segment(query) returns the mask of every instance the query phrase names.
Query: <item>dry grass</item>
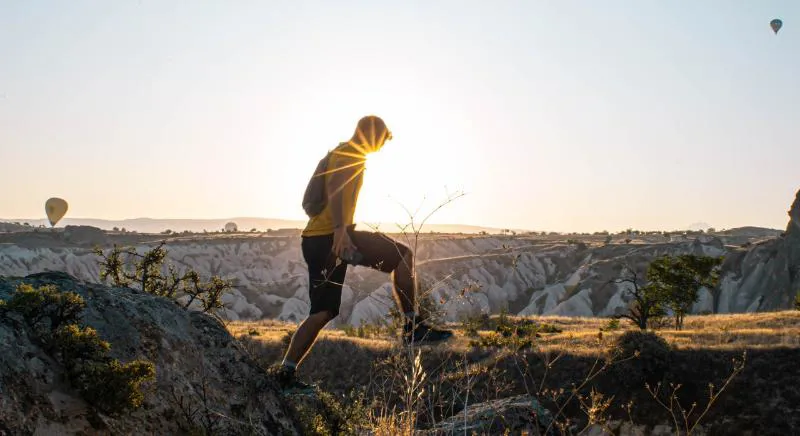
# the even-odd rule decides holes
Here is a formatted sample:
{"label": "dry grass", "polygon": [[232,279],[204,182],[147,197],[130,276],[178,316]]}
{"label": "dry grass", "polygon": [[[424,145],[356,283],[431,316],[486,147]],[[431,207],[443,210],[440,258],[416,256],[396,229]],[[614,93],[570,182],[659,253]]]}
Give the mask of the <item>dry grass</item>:
{"label": "dry grass", "polygon": [[[764,313],[692,316],[686,317],[684,330],[663,329],[656,332],[677,350],[733,351],[743,349],[800,348],[800,311],[783,311]],[[552,325],[562,329],[561,333],[543,333],[536,339],[537,351],[554,354],[565,353],[577,356],[591,357],[603,354],[607,346],[626,331],[636,329],[623,320],[619,329],[610,331],[604,330],[609,320],[604,318],[544,316],[532,318],[539,323]],[[387,354],[396,343],[396,339],[386,334],[369,338],[361,338],[347,335],[345,331],[337,329],[324,329],[308,362],[312,367],[318,359],[329,361],[326,356],[351,349],[361,350],[376,355]],[[247,336],[271,347],[280,347],[287,336],[297,328],[295,324],[271,320],[256,321],[236,321],[228,324],[229,331],[236,337]],[[435,352],[461,355],[473,349],[460,324],[450,324],[456,331],[457,337]],[[491,334],[490,329],[479,329],[478,333],[482,338]],[[519,321],[520,317],[508,317],[512,322]]]}
{"label": "dry grass", "polygon": [[[694,316],[687,317],[683,331],[664,329],[656,332],[672,345],[669,368],[663,376],[665,383],[681,383],[681,403],[688,409],[693,402],[706,404],[709,383],[721,383],[731,372],[733,360],[747,350],[747,365],[705,418],[721,435],[734,430],[740,434],[780,434],[800,424],[800,418],[794,412],[800,401],[800,368],[796,364],[800,356],[800,311],[768,313]],[[453,324],[457,337],[444,345],[422,347],[422,363],[432,387],[436,385],[436,397],[429,393],[423,401],[439,404],[422,409],[419,422],[424,426],[462,411],[461,392],[468,387],[470,403],[544,389],[559,389],[580,384],[598,360],[608,356],[616,337],[633,328],[623,320],[619,329],[606,331],[608,319],[557,317],[533,317],[538,324],[546,323],[562,330],[557,333],[542,333],[534,339],[534,346],[521,352],[505,349],[491,349],[472,346],[461,324]],[[387,363],[404,352],[389,334],[368,338],[351,337],[341,330],[325,329],[300,370],[300,376],[319,384],[326,391],[342,394],[358,387],[368,391],[369,399],[381,401],[384,406],[397,404],[381,375]],[[615,400],[608,412],[610,418],[628,420],[624,405],[633,402],[635,406],[631,414],[634,422],[653,425],[668,422],[669,417],[648,394],[644,386],[632,387],[620,382],[621,372],[609,371],[595,378],[585,389],[596,389]],[[294,324],[271,321],[229,323],[228,329],[236,336],[242,338],[256,358],[266,365],[281,360],[288,332],[294,331]],[[564,408],[565,415],[578,421],[586,417],[575,400]],[[489,336],[496,320],[494,316],[477,334]],[[379,415],[376,420],[389,420],[392,415]],[[510,316],[512,322],[521,320]]]}
{"label": "dry grass", "polygon": [[[684,330],[663,329],[657,331],[668,343],[677,349],[719,351],[732,351],[744,349],[800,348],[800,310],[762,313],[690,316],[686,318]],[[533,318],[539,323],[552,325],[561,329],[562,333],[543,333],[536,341],[537,349],[542,352],[556,354],[567,352],[576,356],[592,357],[605,353],[605,347],[626,331],[636,329],[623,320],[619,329],[611,331],[601,330],[607,326],[608,318],[543,316]],[[321,360],[330,353],[336,354],[342,350],[351,348],[362,349],[376,355],[388,353],[397,340],[388,335],[366,338],[348,336],[345,331],[337,329],[324,329],[309,360],[313,366],[319,355]],[[281,345],[287,335],[296,329],[296,324],[271,320],[255,321],[236,321],[228,324],[228,329],[235,337],[246,336],[274,347]],[[448,326],[456,330],[456,338],[448,342],[445,351],[450,354],[461,354],[471,351],[470,338],[466,337],[460,324],[455,323]],[[490,330],[479,329],[478,334],[484,338],[490,334]],[[520,317],[508,317],[512,322],[519,321]]]}

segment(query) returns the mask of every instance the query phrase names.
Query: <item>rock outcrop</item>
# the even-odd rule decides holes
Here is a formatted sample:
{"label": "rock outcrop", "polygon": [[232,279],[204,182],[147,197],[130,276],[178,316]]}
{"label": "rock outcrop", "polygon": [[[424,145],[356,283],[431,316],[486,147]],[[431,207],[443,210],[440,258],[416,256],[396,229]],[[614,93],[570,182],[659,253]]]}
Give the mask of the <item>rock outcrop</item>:
{"label": "rock outcrop", "polygon": [[74,292],[82,296],[88,304],[83,314],[83,322],[97,330],[100,337],[111,344],[110,354],[124,363],[136,359],[147,359],[155,364],[156,379],[144,386],[145,398],[143,406],[129,414],[108,417],[91,407],[66,380],[63,368],[30,338],[28,330],[0,316],[0,434],[180,434],[213,427],[215,434],[297,434],[294,423],[286,411],[274,384],[218,321],[202,313],[186,311],[171,301],[129,289],[113,288],[82,282],[64,273],[43,273],[21,278],[0,278],[0,299],[8,300],[20,282],[36,286],[53,283],[61,290]]}
{"label": "rock outcrop", "polygon": [[527,395],[520,395],[513,397],[506,398],[469,405],[465,410],[439,423],[435,428],[421,433],[426,436],[432,436],[464,434],[530,434],[553,435],[558,434],[551,412],[544,408],[535,397]]}

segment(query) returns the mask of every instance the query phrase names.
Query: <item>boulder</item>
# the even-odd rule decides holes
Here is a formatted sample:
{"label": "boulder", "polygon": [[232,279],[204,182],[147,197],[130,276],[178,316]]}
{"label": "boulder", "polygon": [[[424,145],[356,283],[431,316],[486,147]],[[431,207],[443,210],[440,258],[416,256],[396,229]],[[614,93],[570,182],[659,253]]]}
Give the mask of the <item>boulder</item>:
{"label": "boulder", "polygon": [[510,434],[525,434],[556,434],[556,427],[553,423],[552,413],[546,409],[533,397],[529,395],[520,395],[513,397],[506,398],[469,405],[465,410],[441,422],[435,428],[419,433],[426,436],[433,436],[459,434]]}

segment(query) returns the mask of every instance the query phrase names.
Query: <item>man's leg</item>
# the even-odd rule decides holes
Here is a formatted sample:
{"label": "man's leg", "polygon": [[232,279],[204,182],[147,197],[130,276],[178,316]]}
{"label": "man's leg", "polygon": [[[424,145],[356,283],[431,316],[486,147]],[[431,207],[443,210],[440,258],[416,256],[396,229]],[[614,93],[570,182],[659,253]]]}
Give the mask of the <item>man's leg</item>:
{"label": "man's leg", "polygon": [[393,285],[393,294],[398,306],[407,319],[404,328],[404,339],[409,342],[436,341],[446,339],[452,336],[452,332],[431,327],[420,315],[417,300],[417,284],[414,263],[413,251],[405,245],[396,241],[381,233],[353,231],[351,237],[359,252],[364,255],[360,265],[386,272],[391,274]]}
{"label": "man's leg", "polygon": [[327,311],[323,311],[309,315],[301,324],[293,335],[283,361],[284,365],[294,368],[301,363],[316,340],[319,333],[329,321],[333,319]]}
{"label": "man's leg", "polygon": [[351,231],[350,235],[354,244],[363,256],[360,265],[381,271],[390,274],[393,285],[393,296],[400,311],[405,314],[413,314],[417,308],[415,307],[417,290],[414,266],[413,252],[408,246],[392,239],[384,234],[377,232]]}
{"label": "man's leg", "polygon": [[282,377],[288,385],[294,382],[294,373],[296,368],[307,355],[324,326],[339,314],[342,287],[346,276],[347,264],[341,264],[337,265],[335,255],[331,252],[332,242],[332,235],[304,238],[302,245],[304,258],[308,266],[309,276],[309,299],[311,303],[310,314],[300,325],[292,337],[281,366]]}

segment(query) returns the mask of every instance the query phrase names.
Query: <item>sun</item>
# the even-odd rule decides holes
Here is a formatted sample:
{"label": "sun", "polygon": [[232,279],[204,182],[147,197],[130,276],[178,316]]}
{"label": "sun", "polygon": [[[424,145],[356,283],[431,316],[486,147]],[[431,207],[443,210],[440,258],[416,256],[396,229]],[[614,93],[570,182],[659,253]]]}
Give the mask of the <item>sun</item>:
{"label": "sun", "polygon": [[416,223],[432,212],[436,205],[463,185],[458,168],[452,164],[452,156],[448,156],[447,149],[436,148],[436,143],[428,144],[422,138],[437,136],[429,132],[409,131],[407,138],[419,138],[414,142],[395,133],[395,139],[387,143],[382,150],[368,155],[363,185],[359,197],[356,213],[357,222],[370,226],[378,225],[380,231],[397,231],[398,227],[409,223],[413,218]]}

